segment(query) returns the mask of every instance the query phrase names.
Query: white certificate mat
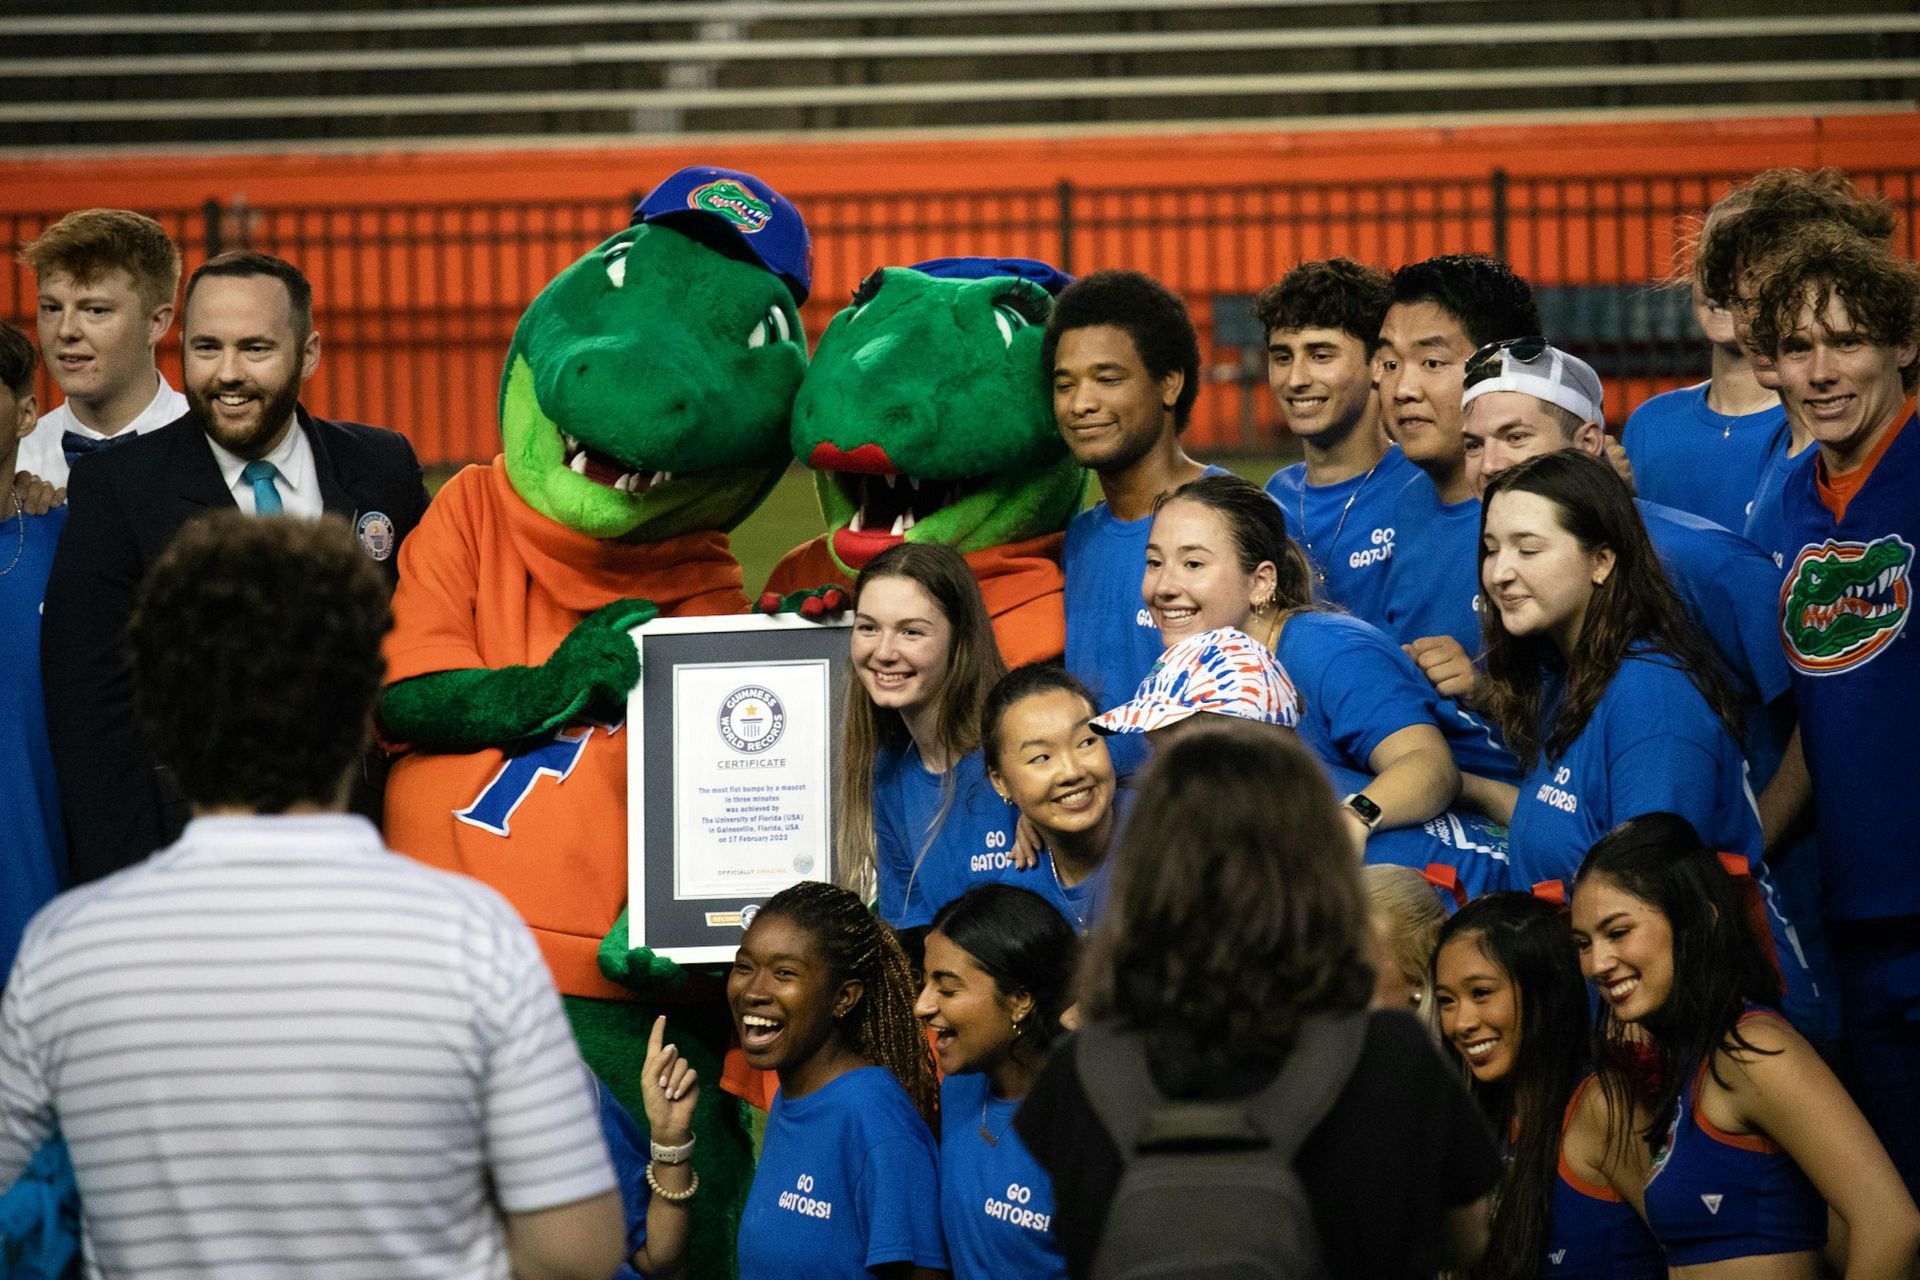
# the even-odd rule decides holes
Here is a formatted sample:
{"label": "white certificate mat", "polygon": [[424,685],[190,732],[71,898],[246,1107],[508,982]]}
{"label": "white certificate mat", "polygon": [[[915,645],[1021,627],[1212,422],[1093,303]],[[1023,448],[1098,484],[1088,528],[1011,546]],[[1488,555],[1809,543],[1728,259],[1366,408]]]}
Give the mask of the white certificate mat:
{"label": "white certificate mat", "polygon": [[628,701],[628,929],[630,943],[684,964],[730,961],[761,902],[803,879],[833,880],[841,710],[849,684],[849,624],[843,621],[823,623],[792,616],[737,615],[724,617],[657,619],[631,631],[641,658],[642,676]]}
{"label": "white certificate mat", "polygon": [[818,726],[829,725],[830,666],[824,659],[778,662],[682,664],[673,669],[674,892],[678,899],[765,898],[830,864],[827,760]]}

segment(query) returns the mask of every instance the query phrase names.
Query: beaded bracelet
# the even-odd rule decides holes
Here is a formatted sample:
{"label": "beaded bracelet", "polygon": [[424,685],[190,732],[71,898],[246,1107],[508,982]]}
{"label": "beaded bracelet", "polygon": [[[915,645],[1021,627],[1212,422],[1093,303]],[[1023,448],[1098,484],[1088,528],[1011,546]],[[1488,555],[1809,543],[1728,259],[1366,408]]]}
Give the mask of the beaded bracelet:
{"label": "beaded bracelet", "polygon": [[651,1161],[644,1169],[645,1181],[654,1195],[669,1203],[681,1203],[690,1199],[699,1187],[699,1176],[697,1171],[692,1172],[691,1182],[685,1190],[677,1192],[669,1192],[662,1188],[655,1178]]}

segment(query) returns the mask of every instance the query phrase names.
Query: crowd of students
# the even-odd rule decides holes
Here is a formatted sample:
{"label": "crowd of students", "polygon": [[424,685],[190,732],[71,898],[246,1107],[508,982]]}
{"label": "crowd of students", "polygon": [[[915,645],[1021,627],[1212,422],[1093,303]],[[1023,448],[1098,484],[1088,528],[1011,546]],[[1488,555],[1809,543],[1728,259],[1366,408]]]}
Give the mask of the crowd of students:
{"label": "crowd of students", "polygon": [[[1096,272],[1060,292],[1042,346],[1061,437],[1102,490],[1064,539],[1065,660],[1006,669],[976,580],[949,547],[903,541],[870,560],[853,583],[835,885],[806,881],[765,902],[747,928],[725,990],[746,1064],[778,1079],[736,1247],[742,1277],[1188,1275],[1243,1251],[1351,1277],[1888,1277],[1920,1275],[1920,836],[1909,796],[1920,740],[1920,662],[1906,629],[1920,521],[1920,270],[1891,253],[1892,216],[1834,171],[1773,170],[1704,211],[1691,282],[1713,376],[1639,406],[1613,441],[1595,368],[1543,337],[1530,286],[1492,258],[1451,254],[1383,272],[1342,259],[1302,264],[1257,298],[1273,391],[1306,456],[1261,487],[1193,459],[1181,444],[1201,373],[1193,324],[1172,292],[1135,271]],[[643,1072],[651,1161],[603,1098],[603,1126],[625,1180],[628,1266],[670,1275],[686,1268],[689,1118],[702,1083],[656,1034]],[[0,423],[31,429],[32,349],[0,332]],[[26,476],[6,504],[46,581],[35,506],[54,496]],[[0,1080],[0,1184],[31,1156]],[[24,751],[49,821],[40,847],[59,846],[43,747]],[[35,906],[53,891],[16,853],[4,872]],[[4,642],[28,650],[3,569]]]}

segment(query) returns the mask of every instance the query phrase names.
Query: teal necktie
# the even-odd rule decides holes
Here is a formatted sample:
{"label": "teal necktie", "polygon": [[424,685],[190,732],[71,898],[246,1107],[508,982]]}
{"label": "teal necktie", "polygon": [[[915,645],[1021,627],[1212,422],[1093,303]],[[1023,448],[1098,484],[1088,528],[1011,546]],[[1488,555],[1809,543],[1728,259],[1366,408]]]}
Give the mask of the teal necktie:
{"label": "teal necktie", "polygon": [[241,478],[251,485],[255,502],[255,514],[259,516],[279,515],[283,513],[283,502],[274,482],[280,473],[272,463],[262,460],[248,462],[241,474]]}

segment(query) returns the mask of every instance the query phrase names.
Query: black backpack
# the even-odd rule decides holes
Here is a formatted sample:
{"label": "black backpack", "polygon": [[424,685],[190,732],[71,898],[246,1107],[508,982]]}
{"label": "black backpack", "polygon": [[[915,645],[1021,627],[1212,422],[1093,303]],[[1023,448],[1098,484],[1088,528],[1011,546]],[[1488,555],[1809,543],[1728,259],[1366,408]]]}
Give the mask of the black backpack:
{"label": "black backpack", "polygon": [[1327,1274],[1310,1203],[1292,1164],[1299,1146],[1324,1118],[1351,1075],[1364,1045],[1369,1016],[1364,1012],[1307,1019],[1289,1057],[1271,1084],[1257,1094],[1237,1099],[1187,1101],[1167,1099],[1153,1082],[1141,1036],[1106,1024],[1089,1025],[1077,1038],[1077,1069],[1087,1098],[1119,1150],[1123,1168],[1094,1259],[1093,1280],[1319,1280]]}

